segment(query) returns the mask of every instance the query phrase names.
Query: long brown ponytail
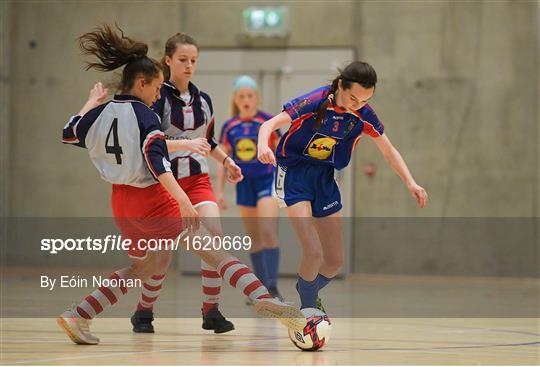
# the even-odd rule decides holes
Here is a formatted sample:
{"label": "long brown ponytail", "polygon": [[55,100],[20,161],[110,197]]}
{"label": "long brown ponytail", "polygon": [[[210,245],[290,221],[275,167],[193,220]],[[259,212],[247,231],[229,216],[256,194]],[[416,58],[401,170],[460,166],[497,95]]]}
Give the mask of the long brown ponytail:
{"label": "long brown ponytail", "polygon": [[155,78],[162,70],[160,63],[153,59],[147,57],[148,47],[144,42],[137,41],[125,36],[123,31],[116,25],[120,33],[116,33],[108,24],[103,24],[93,31],[84,34],[78,38],[80,48],[85,55],[92,55],[98,58],[100,62],[87,62],[86,70],[93,69],[104,72],[114,70],[125,65],[122,75],[122,79],[118,88],[124,92],[131,89],[137,76],[142,75],[149,81]]}

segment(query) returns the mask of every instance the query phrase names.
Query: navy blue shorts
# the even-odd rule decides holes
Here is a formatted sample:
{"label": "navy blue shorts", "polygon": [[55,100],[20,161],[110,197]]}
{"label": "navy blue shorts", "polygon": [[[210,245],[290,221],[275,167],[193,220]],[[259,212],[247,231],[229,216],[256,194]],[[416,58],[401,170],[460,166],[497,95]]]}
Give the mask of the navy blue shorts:
{"label": "navy blue shorts", "polygon": [[237,205],[252,207],[256,207],[258,200],[264,197],[272,196],[273,172],[272,174],[253,177],[244,177],[243,180],[236,184],[236,201]]}
{"label": "navy blue shorts", "polygon": [[282,206],[291,206],[302,201],[310,201],[312,209],[312,215],[315,217],[325,217],[335,213],[342,209],[341,197],[340,192],[334,177],[334,167],[325,165],[298,164],[290,167],[278,166],[275,177],[274,186],[274,195],[278,200]]}

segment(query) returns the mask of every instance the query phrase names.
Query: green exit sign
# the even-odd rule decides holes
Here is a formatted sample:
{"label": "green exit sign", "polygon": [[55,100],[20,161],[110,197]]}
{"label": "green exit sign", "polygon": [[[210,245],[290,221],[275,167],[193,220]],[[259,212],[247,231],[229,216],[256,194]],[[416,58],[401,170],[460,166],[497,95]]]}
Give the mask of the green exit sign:
{"label": "green exit sign", "polygon": [[283,7],[252,7],[248,8],[243,11],[244,27],[245,32],[251,35],[270,36],[284,36],[288,33],[287,24],[287,8],[282,6]]}

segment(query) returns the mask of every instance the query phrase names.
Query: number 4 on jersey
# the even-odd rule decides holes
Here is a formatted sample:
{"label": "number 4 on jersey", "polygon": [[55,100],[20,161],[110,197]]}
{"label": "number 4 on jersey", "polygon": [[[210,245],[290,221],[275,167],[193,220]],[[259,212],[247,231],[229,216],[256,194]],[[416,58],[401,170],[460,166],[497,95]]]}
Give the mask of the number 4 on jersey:
{"label": "number 4 on jersey", "polygon": [[[115,118],[112,123],[111,127],[107,135],[105,147],[106,149],[106,153],[110,154],[114,154],[116,159],[116,163],[120,165],[122,164],[122,159],[121,154],[123,153],[122,148],[119,144],[118,137],[118,127],[117,129],[118,120],[119,119]],[[113,133],[113,145],[108,145],[111,133]]]}

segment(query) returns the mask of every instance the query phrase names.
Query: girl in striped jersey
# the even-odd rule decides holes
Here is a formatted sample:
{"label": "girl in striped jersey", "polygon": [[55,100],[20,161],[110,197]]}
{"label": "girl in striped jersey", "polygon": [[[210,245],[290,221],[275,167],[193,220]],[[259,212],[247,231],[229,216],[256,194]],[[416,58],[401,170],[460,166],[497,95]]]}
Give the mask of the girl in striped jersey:
{"label": "girl in striped jersey", "polygon": [[[110,71],[124,66],[119,87],[121,94],[115,96],[112,101],[105,102],[107,90],[98,82],[91,91],[89,98],[78,114],[70,119],[63,131],[63,142],[88,149],[92,161],[103,179],[113,184],[112,197],[112,207],[115,220],[125,239],[131,239],[134,246],[127,251],[132,260],[131,266],[115,271],[110,277],[111,285],[98,288],[85,298],[79,305],[74,305],[61,315],[56,321],[76,344],[97,344],[100,340],[89,331],[89,321],[128,292],[126,285],[137,279],[147,283],[153,277],[165,274],[171,258],[171,252],[166,250],[149,251],[136,245],[142,239],[174,239],[186,231],[196,231],[199,226],[199,216],[172,174],[164,134],[161,130],[159,117],[149,108],[160,96],[160,88],[164,80],[161,64],[147,57],[147,45],[116,33],[107,24],[93,31],[80,37],[80,46],[84,53],[96,56],[100,62],[89,63],[87,67],[103,71]],[[297,310],[273,299],[267,290],[249,269],[224,251],[200,251],[195,253],[218,270],[221,276],[256,302],[256,310],[263,315],[278,317],[289,327],[301,328],[302,323]]]}
{"label": "girl in striped jersey", "polygon": [[[231,103],[231,118],[224,123],[221,134],[220,143],[223,148],[240,167],[245,178],[240,182],[236,184],[236,203],[239,207],[246,232],[252,239],[253,245],[249,252],[254,271],[257,276],[269,290],[272,295],[281,299],[277,286],[280,251],[277,235],[278,231],[276,220],[278,213],[278,207],[276,201],[272,196],[272,188],[274,169],[272,165],[260,163],[257,159],[257,138],[259,129],[264,122],[268,120],[273,116],[258,110],[259,98],[257,84],[251,77],[244,75],[236,79],[233,85],[233,97]],[[223,166],[218,166],[216,195],[221,208],[226,209],[223,193],[225,170]],[[276,147],[280,137],[279,130],[272,132],[270,146]]]}
{"label": "girl in striped jersey", "polygon": [[[219,148],[214,136],[214,120],[212,103],[210,97],[195,86],[191,81],[196,70],[199,49],[194,39],[185,33],[178,33],[167,39],[163,61],[166,81],[161,89],[161,98],[152,107],[161,119],[161,126],[166,135],[166,141],[171,160],[171,169],[174,176],[187,195],[200,217],[204,219],[206,232],[201,235],[222,236],[223,232],[219,218],[220,214],[208,172],[207,155],[228,167],[228,180],[234,183],[243,179],[240,167]],[[234,329],[234,325],[223,317],[218,308],[221,290],[222,278],[215,267],[202,260],[201,264],[202,286],[202,305],[203,329],[212,330],[216,333],[223,333]],[[153,306],[156,302],[161,286],[160,274],[156,274],[150,283],[144,284],[137,309],[131,318],[134,332],[153,332]]]}

